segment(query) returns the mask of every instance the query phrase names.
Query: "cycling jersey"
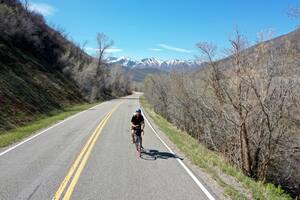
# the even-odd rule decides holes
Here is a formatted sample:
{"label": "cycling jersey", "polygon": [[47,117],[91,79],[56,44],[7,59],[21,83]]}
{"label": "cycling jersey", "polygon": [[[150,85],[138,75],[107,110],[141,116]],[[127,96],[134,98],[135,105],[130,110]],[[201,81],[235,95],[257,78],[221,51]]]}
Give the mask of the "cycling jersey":
{"label": "cycling jersey", "polygon": [[143,123],[144,125],[144,117],[142,115],[138,116],[135,114],[134,116],[133,114],[131,121],[134,125],[139,125],[140,127]]}

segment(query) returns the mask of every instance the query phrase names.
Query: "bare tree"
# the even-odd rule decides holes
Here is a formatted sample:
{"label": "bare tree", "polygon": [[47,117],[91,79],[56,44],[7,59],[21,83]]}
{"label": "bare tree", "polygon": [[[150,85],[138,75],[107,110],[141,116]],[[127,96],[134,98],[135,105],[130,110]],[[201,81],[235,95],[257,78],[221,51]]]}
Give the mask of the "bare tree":
{"label": "bare tree", "polygon": [[107,82],[109,74],[105,61],[105,54],[108,49],[113,45],[113,41],[109,39],[109,37],[103,33],[98,33],[96,39],[97,39],[98,49],[98,56],[96,68],[96,72],[94,77],[94,81],[95,85],[92,94],[92,99],[95,98],[97,99],[102,98],[106,95],[110,94],[109,93],[107,86]]}
{"label": "bare tree", "polygon": [[24,0],[23,6],[24,6],[25,11],[29,12],[30,2],[29,4],[28,0]]}
{"label": "bare tree", "polygon": [[221,78],[221,73],[218,67],[218,63],[216,62],[215,61],[216,52],[217,48],[214,44],[205,42],[200,42],[202,43],[198,43],[197,46],[200,50],[202,54],[203,54],[205,58],[203,59],[207,60],[207,62],[209,66],[211,71],[210,76],[210,81],[217,96],[220,102],[224,101],[224,97],[221,90],[220,80]]}
{"label": "bare tree", "polygon": [[107,50],[108,49],[113,45],[113,41],[109,39],[109,37],[103,33],[98,33],[97,36],[98,52],[98,57],[97,72],[101,70],[99,70],[104,63],[105,58],[105,54]]}

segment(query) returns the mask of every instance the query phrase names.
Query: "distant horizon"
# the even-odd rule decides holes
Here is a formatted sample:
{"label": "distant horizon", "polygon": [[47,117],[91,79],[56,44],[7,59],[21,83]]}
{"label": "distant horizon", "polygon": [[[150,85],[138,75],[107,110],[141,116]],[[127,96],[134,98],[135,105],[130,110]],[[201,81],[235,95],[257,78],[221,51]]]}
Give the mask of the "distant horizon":
{"label": "distant horizon", "polygon": [[299,5],[297,0],[276,1],[268,0],[262,2],[258,0],[243,2],[235,0],[208,1],[202,2],[196,0],[178,1],[180,0],[168,1],[163,1],[155,0],[151,1],[141,0],[133,0],[129,1],[121,0],[99,1],[93,0],[85,4],[77,0],[72,1],[46,0],[34,0],[29,2],[30,8],[42,14],[50,25],[54,24],[59,27],[63,27],[75,43],[83,44],[87,40],[86,51],[89,55],[95,56],[97,48],[96,41],[96,36],[97,32],[103,32],[114,41],[114,45],[109,50],[109,56],[118,57],[124,56],[137,60],[152,57],[163,60],[193,60],[200,55],[200,51],[196,47],[197,42],[211,42],[217,45],[219,50],[218,57],[224,57],[223,50],[230,47],[228,40],[233,37],[236,26],[246,38],[252,46],[257,38],[258,33],[263,32],[273,31],[273,37],[275,37],[286,34],[296,29],[299,24],[299,19],[292,19],[288,17],[287,10],[290,6]]}
{"label": "distant horizon", "polygon": [[[150,57],[136,58],[128,56],[117,56],[110,54],[109,54],[105,56],[105,59],[111,58],[115,58],[119,59],[121,58],[125,58],[136,61],[140,61],[144,59],[151,59],[151,58],[162,61],[168,61],[172,60],[185,61],[196,61],[198,59],[195,55],[195,58],[190,58],[192,59],[186,58],[187,59],[183,58],[184,59],[176,58],[168,58],[164,59],[156,57]],[[96,54],[92,55],[88,54],[89,55],[95,59],[97,59],[97,55]]]}
{"label": "distant horizon", "polygon": [[[135,58],[128,56],[118,56],[120,57],[111,55],[109,57],[109,55],[105,57],[110,58],[116,58],[120,59],[121,58],[125,58],[133,60],[140,61],[144,59],[154,59],[162,61],[174,60],[185,61],[190,61],[195,60],[198,58],[192,59],[182,59],[176,58],[172,59],[168,58],[170,59],[163,59],[155,57],[149,57],[139,58]],[[95,57],[93,58],[98,58],[96,57]]]}

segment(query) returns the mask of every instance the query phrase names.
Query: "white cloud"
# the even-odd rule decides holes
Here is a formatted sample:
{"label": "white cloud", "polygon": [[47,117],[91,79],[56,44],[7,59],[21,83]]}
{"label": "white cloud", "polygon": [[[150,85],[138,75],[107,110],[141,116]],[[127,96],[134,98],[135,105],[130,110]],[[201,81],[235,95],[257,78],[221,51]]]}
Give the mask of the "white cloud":
{"label": "white cloud", "polygon": [[[85,52],[91,55],[96,55],[97,53],[98,51],[99,53],[99,48],[87,47],[84,48]],[[108,48],[106,51],[106,53],[114,53],[121,52],[124,50],[116,47],[110,47],[112,48]]]}
{"label": "white cloud", "polygon": [[186,53],[190,53],[193,51],[190,50],[176,47],[165,44],[159,44],[157,45],[165,49],[173,51]]}
{"label": "white cloud", "polygon": [[162,51],[162,49],[156,48],[149,48],[150,51]]}
{"label": "white cloud", "polygon": [[89,47],[85,47],[84,50],[85,52],[91,55],[92,55],[96,54],[97,50],[96,48]]}
{"label": "white cloud", "polygon": [[50,16],[54,14],[57,10],[52,6],[48,4],[44,3],[36,3],[30,2],[29,5],[29,9],[33,11],[37,12],[45,16]]}
{"label": "white cloud", "polygon": [[119,48],[113,47],[110,48],[105,51],[108,53],[112,53],[121,52],[124,50]]}

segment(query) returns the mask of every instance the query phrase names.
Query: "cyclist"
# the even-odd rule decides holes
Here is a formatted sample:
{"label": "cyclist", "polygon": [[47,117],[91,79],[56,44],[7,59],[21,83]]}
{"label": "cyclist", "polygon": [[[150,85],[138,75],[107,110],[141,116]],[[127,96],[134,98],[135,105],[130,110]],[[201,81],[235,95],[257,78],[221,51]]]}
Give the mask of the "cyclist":
{"label": "cyclist", "polygon": [[[137,109],[133,116],[132,115],[131,124],[131,128],[132,132],[131,133],[132,139],[132,143],[136,142],[134,140],[134,138],[135,130],[136,126],[140,126],[143,133],[144,135],[144,128],[145,124],[144,122],[144,118],[141,112],[141,109]],[[142,145],[142,139],[141,142],[141,148],[143,148]]]}

